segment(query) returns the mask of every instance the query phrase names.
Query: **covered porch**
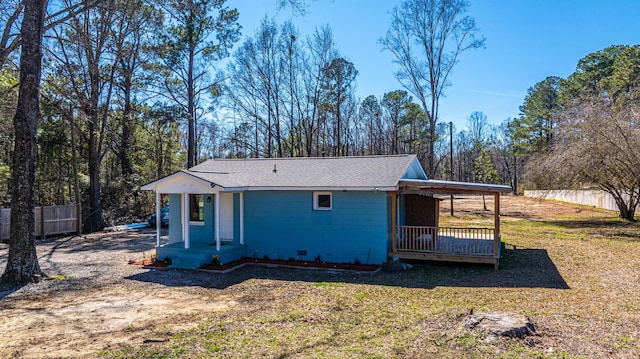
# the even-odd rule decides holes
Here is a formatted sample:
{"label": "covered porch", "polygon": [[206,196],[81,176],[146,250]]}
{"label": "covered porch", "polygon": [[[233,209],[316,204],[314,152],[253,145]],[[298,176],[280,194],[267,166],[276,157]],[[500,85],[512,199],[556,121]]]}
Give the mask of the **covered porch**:
{"label": "covered porch", "polygon": [[174,268],[194,269],[211,262],[215,255],[221,263],[237,260],[244,254],[244,190],[240,188],[225,188],[192,176],[183,172],[179,172],[175,174],[145,186],[141,189],[155,190],[156,200],[156,218],[161,218],[161,209],[165,203],[169,206],[169,221],[168,238],[161,235],[161,221],[156,219],[156,255],[158,259],[170,258]]}
{"label": "covered porch", "polygon": [[[438,261],[461,262],[493,264],[497,270],[499,264],[501,243],[500,228],[500,194],[509,192],[511,188],[507,186],[430,180],[401,180],[398,191],[392,192],[392,210],[391,249],[388,254],[391,258]],[[494,217],[493,226],[480,227],[446,226],[439,226],[439,201],[433,195],[454,195],[457,194],[470,194],[492,196]],[[415,198],[408,202],[406,198]]]}

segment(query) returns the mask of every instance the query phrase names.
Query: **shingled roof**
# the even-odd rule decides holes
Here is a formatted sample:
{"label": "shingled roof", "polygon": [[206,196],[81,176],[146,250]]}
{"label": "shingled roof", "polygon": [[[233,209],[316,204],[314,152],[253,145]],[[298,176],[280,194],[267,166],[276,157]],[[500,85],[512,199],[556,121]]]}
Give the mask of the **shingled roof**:
{"label": "shingled roof", "polygon": [[393,155],[390,156],[315,157],[282,158],[262,159],[217,159],[209,160],[187,170],[183,170],[141,187],[145,190],[156,190],[182,178],[191,178],[207,188],[217,187],[223,190],[295,190],[299,189],[328,190],[397,190],[400,179],[427,179],[425,174],[415,155]]}
{"label": "shingled roof", "polygon": [[182,172],[210,183],[225,188],[288,188],[292,189],[299,188],[341,188],[348,189],[353,188],[370,189],[374,188],[385,189],[396,188],[400,179],[409,172],[418,172],[410,178],[427,179],[414,155],[395,155],[391,156],[329,157],[311,157],[260,159],[212,159]]}

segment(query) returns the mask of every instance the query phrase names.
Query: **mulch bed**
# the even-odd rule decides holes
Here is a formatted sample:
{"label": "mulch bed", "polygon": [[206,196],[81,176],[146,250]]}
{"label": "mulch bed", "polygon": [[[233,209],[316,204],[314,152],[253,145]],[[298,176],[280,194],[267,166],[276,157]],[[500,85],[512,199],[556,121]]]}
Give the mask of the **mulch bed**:
{"label": "mulch bed", "polygon": [[[271,259],[264,259],[244,257],[232,262],[221,264],[210,264],[200,267],[199,269],[225,272],[246,264],[255,264],[302,268],[324,269],[337,270],[345,270],[367,272],[374,272],[381,268],[379,265],[346,263],[336,263],[320,261],[287,260]],[[132,265],[147,267],[164,268],[171,265],[171,260],[161,260],[144,259],[128,263]]]}
{"label": "mulch bed", "polygon": [[259,264],[290,267],[307,268],[326,269],[349,270],[353,271],[374,272],[378,270],[381,266],[368,264],[337,263],[318,261],[287,260],[277,259],[264,259],[244,257],[236,261],[222,264],[212,264],[206,265],[200,268],[201,269],[217,271],[225,271],[239,266],[245,264]]}
{"label": "mulch bed", "polygon": [[171,261],[162,261],[158,260],[144,259],[145,260],[141,260],[133,262],[129,262],[130,265],[149,267],[164,268],[171,264]]}

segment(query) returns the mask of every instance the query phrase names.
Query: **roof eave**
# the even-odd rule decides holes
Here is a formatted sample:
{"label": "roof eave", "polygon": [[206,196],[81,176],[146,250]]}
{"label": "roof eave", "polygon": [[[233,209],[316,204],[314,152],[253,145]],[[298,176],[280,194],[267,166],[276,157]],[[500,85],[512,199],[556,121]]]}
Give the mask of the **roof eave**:
{"label": "roof eave", "polygon": [[183,175],[189,176],[208,185],[213,188],[219,185],[212,182],[192,174],[185,170],[181,170],[179,171],[167,176],[145,185],[141,187],[140,186],[141,190],[156,190],[158,186],[166,182],[171,180],[176,177]]}
{"label": "roof eave", "polygon": [[447,181],[433,180],[408,180],[404,179],[399,181],[399,188],[415,188],[421,190],[451,192],[484,193],[488,192],[493,193],[508,193],[512,191],[511,186],[490,184]]}

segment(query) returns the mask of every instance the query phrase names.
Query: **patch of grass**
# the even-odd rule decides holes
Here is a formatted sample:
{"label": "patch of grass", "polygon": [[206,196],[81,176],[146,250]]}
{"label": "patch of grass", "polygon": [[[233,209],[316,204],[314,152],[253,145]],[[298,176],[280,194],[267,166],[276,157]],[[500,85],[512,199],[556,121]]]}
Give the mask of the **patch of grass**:
{"label": "patch of grass", "polygon": [[[640,224],[621,221],[610,212],[582,210],[578,212],[569,206],[554,216],[554,206],[567,206],[559,203],[534,203],[549,209],[536,217],[526,213],[528,201],[516,209],[527,217],[502,220],[503,256],[500,269],[496,271],[490,266],[463,264],[419,263],[410,271],[370,275],[336,274],[255,268],[233,272],[243,277],[228,288],[208,290],[206,300],[214,301],[221,296],[232,296],[240,303],[227,311],[207,313],[208,320],[189,330],[179,332],[168,342],[137,346],[102,355],[110,358],[171,357],[244,358],[248,357],[363,358],[461,357],[476,358],[587,358],[615,350],[620,357],[636,357],[640,349],[636,333],[640,323],[638,294],[640,290]],[[536,326],[537,335],[528,339],[506,338],[490,338],[474,331],[458,331],[460,324],[469,313],[493,310],[520,313],[530,317]],[[476,210],[464,214],[464,221],[458,217],[440,218],[444,221],[476,224],[493,220]]]}
{"label": "patch of grass", "polygon": [[631,347],[636,341],[637,340],[628,335],[621,335],[616,338],[614,342],[607,342],[611,347],[618,351],[622,350],[623,349]]}
{"label": "patch of grass", "polygon": [[336,287],[341,285],[341,283],[335,282],[327,282],[324,281],[320,282],[314,283],[314,286],[319,287]]}

